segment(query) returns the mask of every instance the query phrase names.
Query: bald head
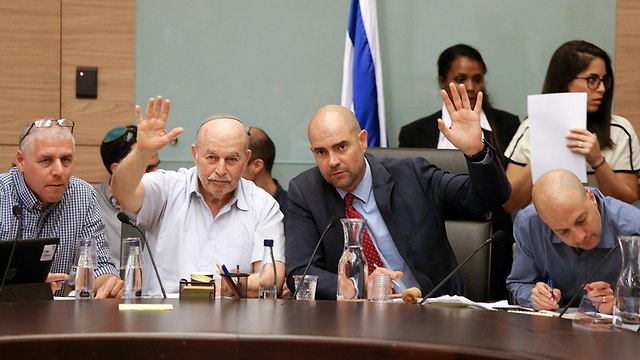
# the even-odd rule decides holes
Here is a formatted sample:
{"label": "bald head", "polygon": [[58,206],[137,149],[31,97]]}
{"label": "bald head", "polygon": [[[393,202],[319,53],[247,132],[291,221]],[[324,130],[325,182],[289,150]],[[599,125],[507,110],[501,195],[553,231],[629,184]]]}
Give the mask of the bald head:
{"label": "bald head", "polygon": [[205,143],[212,141],[216,142],[233,143],[238,144],[245,152],[248,148],[248,138],[244,126],[239,119],[230,115],[223,115],[219,116],[212,116],[204,121],[198,130],[196,136],[196,146],[200,146]]}
{"label": "bald head", "polygon": [[584,187],[580,180],[572,172],[562,169],[549,171],[538,179],[533,187],[532,194],[532,200],[538,212],[552,206],[556,207],[565,204],[582,200],[587,197]]}
{"label": "bald head", "polygon": [[312,153],[325,180],[335,187],[351,193],[360,183],[364,177],[366,170],[365,158],[364,154],[367,148],[367,130],[361,130],[355,115],[347,108],[336,105],[329,105],[318,110],[311,120],[308,130],[308,135]]}
{"label": "bald head", "polygon": [[313,133],[324,132],[331,130],[335,131],[340,130],[346,133],[357,137],[361,130],[358,122],[353,112],[348,108],[338,105],[326,105],[318,110],[311,119],[308,129],[308,136],[310,141]]}
{"label": "bald head", "polygon": [[596,197],[591,190],[586,190],[580,180],[572,173],[566,170],[552,170],[538,179],[533,188],[532,195],[533,203],[540,218],[567,246],[588,250],[594,248],[600,241],[602,230],[601,218]]}

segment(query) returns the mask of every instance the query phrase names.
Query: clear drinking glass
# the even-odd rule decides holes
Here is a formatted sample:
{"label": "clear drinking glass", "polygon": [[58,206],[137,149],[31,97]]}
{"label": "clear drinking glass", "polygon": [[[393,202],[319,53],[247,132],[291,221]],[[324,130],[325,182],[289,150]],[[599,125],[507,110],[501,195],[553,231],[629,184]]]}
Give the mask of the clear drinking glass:
{"label": "clear drinking glass", "polygon": [[594,298],[584,295],[581,301],[577,312],[573,320],[573,326],[594,331],[607,331],[612,329],[612,322],[610,317],[604,316],[599,312],[599,308],[602,304],[598,297]]}
{"label": "clear drinking glass", "polygon": [[305,275],[303,282],[302,279],[302,275],[293,275],[296,290],[297,289],[296,300],[315,300],[316,287],[317,287],[318,276],[314,275]]}
{"label": "clear drinking glass", "polygon": [[369,300],[373,302],[377,302],[382,303],[387,302],[391,300],[392,291],[391,278],[389,274],[375,274],[372,281],[371,291],[369,295]]}

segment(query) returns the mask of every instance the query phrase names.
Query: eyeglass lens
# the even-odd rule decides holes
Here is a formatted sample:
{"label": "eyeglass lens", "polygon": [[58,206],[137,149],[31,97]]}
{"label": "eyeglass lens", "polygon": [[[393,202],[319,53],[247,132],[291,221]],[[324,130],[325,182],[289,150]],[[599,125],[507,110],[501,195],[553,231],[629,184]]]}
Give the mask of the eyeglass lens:
{"label": "eyeglass lens", "polygon": [[586,78],[587,83],[588,87],[592,90],[597,90],[600,85],[601,81],[604,85],[606,91],[610,88],[612,79],[609,77],[600,78],[597,76],[591,76]]}

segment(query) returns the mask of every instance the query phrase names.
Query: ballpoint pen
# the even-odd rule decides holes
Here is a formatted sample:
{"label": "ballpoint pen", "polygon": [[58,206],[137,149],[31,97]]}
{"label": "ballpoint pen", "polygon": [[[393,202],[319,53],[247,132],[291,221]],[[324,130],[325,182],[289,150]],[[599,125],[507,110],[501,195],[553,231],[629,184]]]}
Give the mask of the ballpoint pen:
{"label": "ballpoint pen", "polygon": [[553,294],[554,290],[553,285],[553,281],[551,277],[549,277],[547,281],[547,285],[549,286],[549,290],[551,295],[550,296],[550,300],[553,301],[554,301],[554,296]]}
{"label": "ballpoint pen", "polygon": [[223,281],[224,281],[231,290],[236,298],[236,299],[240,299],[240,294],[239,289],[235,282],[232,280],[231,276],[232,276],[224,264],[221,267],[221,268],[224,274],[220,274],[226,276],[222,276]]}

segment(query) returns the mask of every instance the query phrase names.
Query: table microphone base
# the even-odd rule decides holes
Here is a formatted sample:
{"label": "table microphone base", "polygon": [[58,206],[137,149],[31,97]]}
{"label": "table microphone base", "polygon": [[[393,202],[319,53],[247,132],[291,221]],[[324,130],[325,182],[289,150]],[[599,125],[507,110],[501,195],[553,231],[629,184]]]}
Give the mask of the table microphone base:
{"label": "table microphone base", "polygon": [[14,284],[5,284],[5,285],[0,296],[0,302],[16,302],[25,301],[48,300],[53,300],[52,290],[50,284],[45,282],[40,283]]}

